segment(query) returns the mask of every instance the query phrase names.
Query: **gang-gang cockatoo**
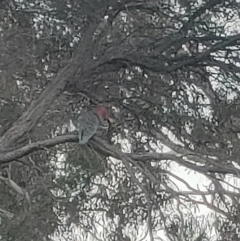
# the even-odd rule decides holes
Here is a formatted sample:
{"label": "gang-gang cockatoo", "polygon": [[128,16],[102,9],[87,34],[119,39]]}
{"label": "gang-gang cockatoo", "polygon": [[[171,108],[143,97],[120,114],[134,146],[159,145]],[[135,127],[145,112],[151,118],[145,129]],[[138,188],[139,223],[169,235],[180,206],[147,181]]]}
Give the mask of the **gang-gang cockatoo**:
{"label": "gang-gang cockatoo", "polygon": [[80,144],[84,144],[88,142],[91,137],[95,134],[101,122],[101,121],[110,119],[109,118],[109,113],[105,106],[101,105],[98,105],[94,110],[90,111],[80,114],[78,121],[78,132],[79,142]]}

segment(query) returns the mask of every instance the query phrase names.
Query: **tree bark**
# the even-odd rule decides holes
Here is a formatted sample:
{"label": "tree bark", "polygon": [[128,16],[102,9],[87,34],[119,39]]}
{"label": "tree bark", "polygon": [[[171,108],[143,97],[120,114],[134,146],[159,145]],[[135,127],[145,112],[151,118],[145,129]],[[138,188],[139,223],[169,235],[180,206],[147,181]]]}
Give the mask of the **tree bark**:
{"label": "tree bark", "polygon": [[93,62],[92,56],[91,45],[93,35],[96,29],[97,25],[96,23],[92,23],[83,37],[75,54],[73,57],[62,70],[61,69],[55,78],[47,87],[42,93],[37,100],[33,101],[27,110],[13,125],[0,139],[0,154],[5,154],[9,151],[11,151],[21,146],[21,142],[22,143],[27,140],[27,133],[31,132],[31,131],[42,116],[51,105],[55,101],[57,97],[61,95],[65,89],[68,83],[69,83],[75,79],[74,77],[75,75],[79,76],[78,81],[83,81],[81,78],[84,73],[88,72],[87,69],[91,69],[93,66],[89,62]]}

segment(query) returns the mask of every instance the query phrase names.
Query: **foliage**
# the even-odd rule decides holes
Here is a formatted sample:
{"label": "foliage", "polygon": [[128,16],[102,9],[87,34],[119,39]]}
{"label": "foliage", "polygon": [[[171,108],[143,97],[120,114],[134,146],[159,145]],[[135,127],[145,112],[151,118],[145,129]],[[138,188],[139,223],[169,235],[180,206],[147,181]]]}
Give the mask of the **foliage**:
{"label": "foliage", "polygon": [[[240,128],[239,103],[239,89],[240,71],[239,58],[240,36],[238,27],[240,2],[235,0],[211,0],[195,1],[191,0],[167,1],[99,0],[9,1],[3,0],[0,4],[0,134],[0,234],[1,240],[78,240],[164,240],[237,240],[239,200],[238,176],[239,168],[239,132]],[[107,134],[103,127],[87,145],[82,146],[77,143],[77,135],[72,128],[82,110],[93,108],[98,103],[105,104],[111,112],[111,122]],[[188,172],[196,172],[196,179],[200,177],[205,181],[196,185],[186,176]],[[203,205],[210,215],[202,217],[198,209]]]}

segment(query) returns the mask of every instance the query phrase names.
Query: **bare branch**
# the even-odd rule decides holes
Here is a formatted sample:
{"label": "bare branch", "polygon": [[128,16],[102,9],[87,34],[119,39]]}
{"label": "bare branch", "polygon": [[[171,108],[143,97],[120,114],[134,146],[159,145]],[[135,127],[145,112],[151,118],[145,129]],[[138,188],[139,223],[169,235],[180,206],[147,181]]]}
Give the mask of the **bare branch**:
{"label": "bare branch", "polygon": [[0,163],[5,163],[13,161],[16,159],[20,158],[33,152],[39,150],[43,150],[46,148],[52,147],[56,145],[61,144],[68,142],[76,142],[78,138],[76,135],[66,135],[62,136],[59,136],[55,138],[37,142],[31,143],[23,147],[13,151],[8,152],[5,154],[0,153]]}
{"label": "bare branch", "polygon": [[9,219],[12,219],[14,216],[14,214],[8,211],[4,210],[0,208],[0,217],[6,218],[5,217]]}
{"label": "bare branch", "polygon": [[[177,154],[172,152],[173,153],[165,153],[149,152],[138,154],[133,154],[123,153],[114,146],[109,144],[98,137],[94,137],[91,142],[96,150],[105,155],[113,157],[119,159],[119,156],[123,155],[135,161],[154,161],[154,160],[158,161],[171,160],[190,169],[203,173],[209,172],[210,173],[217,173],[239,175],[237,168],[224,167],[224,169],[220,167],[212,166],[200,166],[192,163],[182,158],[185,157],[189,157],[194,159],[194,154],[193,152]],[[23,147],[13,151],[8,152],[4,154],[0,153],[0,164],[11,162],[15,160],[31,153],[38,150],[44,150],[45,148],[49,148],[57,145],[62,144],[69,142],[77,142],[78,140],[77,135],[65,135],[59,136],[54,138],[36,142],[27,145]],[[195,156],[196,157],[198,160],[198,156]]]}

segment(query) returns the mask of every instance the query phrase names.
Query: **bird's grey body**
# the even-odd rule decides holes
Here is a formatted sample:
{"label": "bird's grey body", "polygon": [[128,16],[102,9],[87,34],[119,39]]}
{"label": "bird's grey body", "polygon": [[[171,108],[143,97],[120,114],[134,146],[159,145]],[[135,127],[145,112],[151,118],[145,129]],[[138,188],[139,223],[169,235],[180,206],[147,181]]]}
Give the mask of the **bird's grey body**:
{"label": "bird's grey body", "polygon": [[91,137],[95,134],[100,124],[100,119],[98,115],[92,111],[90,111],[81,114],[78,120],[78,130],[79,142],[80,144],[84,144],[88,142]]}

